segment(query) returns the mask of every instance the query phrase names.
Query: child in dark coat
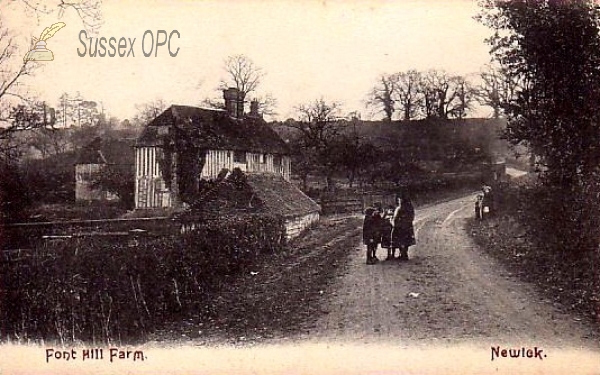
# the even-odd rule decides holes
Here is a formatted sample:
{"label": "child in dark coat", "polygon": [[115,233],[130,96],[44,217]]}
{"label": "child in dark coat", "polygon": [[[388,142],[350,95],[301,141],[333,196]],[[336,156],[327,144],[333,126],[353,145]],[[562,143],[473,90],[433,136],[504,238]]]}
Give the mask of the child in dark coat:
{"label": "child in dark coat", "polygon": [[367,248],[367,255],[366,264],[370,265],[377,263],[376,251],[378,246],[381,241],[381,223],[382,219],[379,210],[375,208],[367,208],[365,211],[365,215],[363,225],[363,241]]}

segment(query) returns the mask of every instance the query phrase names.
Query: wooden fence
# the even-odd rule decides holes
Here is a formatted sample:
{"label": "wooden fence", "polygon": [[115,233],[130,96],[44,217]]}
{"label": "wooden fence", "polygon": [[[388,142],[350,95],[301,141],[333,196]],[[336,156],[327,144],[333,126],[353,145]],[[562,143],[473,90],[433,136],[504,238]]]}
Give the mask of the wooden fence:
{"label": "wooden fence", "polygon": [[77,220],[42,222],[13,223],[0,226],[0,250],[27,248],[40,241],[52,241],[86,237],[120,237],[135,238],[141,236],[158,236],[178,233],[181,227],[179,222],[167,217],[154,217],[148,218],[107,219],[89,220]]}
{"label": "wooden fence", "polygon": [[390,205],[394,206],[394,200],[395,194],[386,192],[342,192],[344,193],[328,194],[322,194],[317,200],[321,206],[323,215],[329,215],[345,213],[363,213],[366,208],[378,203],[385,207]]}

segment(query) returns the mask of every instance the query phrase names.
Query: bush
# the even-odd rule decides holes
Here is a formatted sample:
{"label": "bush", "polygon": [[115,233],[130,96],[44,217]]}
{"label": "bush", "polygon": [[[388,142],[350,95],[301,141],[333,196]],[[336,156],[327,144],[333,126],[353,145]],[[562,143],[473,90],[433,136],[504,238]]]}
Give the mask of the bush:
{"label": "bush", "polygon": [[8,222],[15,222],[23,220],[24,210],[32,203],[28,193],[28,186],[23,180],[18,171],[17,167],[1,162],[0,163],[0,224]]}
{"label": "bush", "polygon": [[576,256],[596,250],[599,244],[600,234],[600,203],[596,194],[580,189],[567,191],[563,188],[556,188],[540,185],[521,193],[528,194],[529,198],[523,202],[523,210],[527,217],[527,221],[530,232],[538,247],[546,249],[551,252],[560,254],[567,259],[572,256]]}
{"label": "bush", "polygon": [[283,223],[279,217],[250,215],[245,217],[226,217],[197,224],[194,230],[176,236],[128,238],[120,241],[103,239],[97,237],[72,239],[51,243],[39,244],[32,252],[5,254],[1,264],[2,280],[0,315],[2,336],[61,341],[112,341],[129,342],[144,338],[146,334],[176,319],[189,319],[211,314],[210,293],[229,277],[236,275],[250,265],[259,253],[279,251],[282,246]]}
{"label": "bush", "polygon": [[26,184],[32,188],[28,191],[31,201],[37,203],[64,203],[74,201],[75,195],[75,181],[74,170],[75,152],[67,152],[43,159],[33,159],[25,161],[20,167],[20,173],[21,177]]}
{"label": "bush", "polygon": [[[525,280],[536,283],[547,297],[562,304],[566,307],[579,310],[596,319],[600,313],[600,279],[598,279],[598,261],[600,257],[600,249],[596,247],[589,247],[589,242],[583,238],[598,233],[598,212],[588,217],[589,224],[585,224],[575,231],[578,224],[566,223],[564,210],[577,210],[578,200],[573,196],[564,196],[557,191],[545,187],[528,183],[497,191],[502,197],[502,204],[498,206],[497,214],[489,220],[470,220],[469,227],[476,242],[484,249],[509,267]],[[588,209],[592,210],[598,203],[592,203]]]}

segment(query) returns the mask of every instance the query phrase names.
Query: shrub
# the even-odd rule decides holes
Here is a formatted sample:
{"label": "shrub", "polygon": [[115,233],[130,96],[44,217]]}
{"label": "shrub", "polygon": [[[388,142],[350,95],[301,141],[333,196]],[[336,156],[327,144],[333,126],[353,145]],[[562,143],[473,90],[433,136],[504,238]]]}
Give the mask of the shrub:
{"label": "shrub", "polygon": [[17,167],[0,161],[0,224],[4,222],[14,222],[23,219],[23,211],[32,203],[28,193],[28,186],[23,180],[18,171]]}
{"label": "shrub", "polygon": [[58,154],[44,159],[31,159],[26,161],[20,165],[20,172],[21,177],[30,188],[28,192],[32,202],[39,203],[62,203],[74,201],[75,195],[75,184],[74,169],[75,153],[71,151],[62,154]]}
{"label": "shrub", "polygon": [[521,191],[521,194],[527,194],[529,199],[520,201],[523,203],[522,211],[527,217],[528,228],[538,246],[552,252],[557,253],[567,258],[595,251],[598,247],[600,236],[600,203],[599,194],[595,192],[596,188],[590,185],[575,189],[568,190],[545,185],[540,185]]}

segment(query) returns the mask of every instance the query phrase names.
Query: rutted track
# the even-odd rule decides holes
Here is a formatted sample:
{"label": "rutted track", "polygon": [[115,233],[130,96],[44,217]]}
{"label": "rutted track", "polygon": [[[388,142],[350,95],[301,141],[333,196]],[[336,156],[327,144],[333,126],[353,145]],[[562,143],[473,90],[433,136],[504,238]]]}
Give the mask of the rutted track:
{"label": "rutted track", "polygon": [[[532,286],[521,282],[508,273],[496,262],[475,246],[463,229],[464,220],[472,214],[474,195],[429,206],[416,211],[415,228],[418,244],[410,249],[410,262],[384,261],[372,266],[365,265],[363,246],[357,243],[344,275],[331,288],[333,294],[323,309],[327,311],[304,338],[332,341],[418,343],[484,343],[488,344],[509,343],[516,345],[548,345],[563,347],[581,347],[598,348],[590,329],[573,317],[561,311],[538,295]],[[383,250],[378,251],[383,259]]]}

